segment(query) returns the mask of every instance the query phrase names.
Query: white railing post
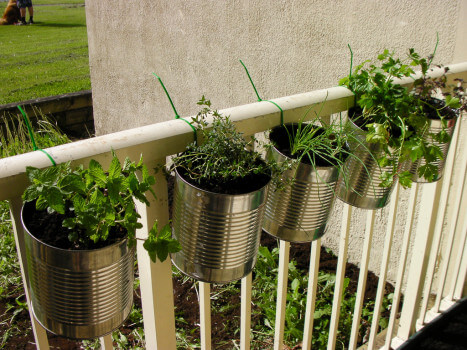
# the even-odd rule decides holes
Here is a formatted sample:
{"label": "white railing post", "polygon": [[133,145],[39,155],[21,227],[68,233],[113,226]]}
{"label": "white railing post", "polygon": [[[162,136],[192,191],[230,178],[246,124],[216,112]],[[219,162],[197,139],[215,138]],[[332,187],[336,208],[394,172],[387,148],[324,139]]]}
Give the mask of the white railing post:
{"label": "white railing post", "polygon": [[100,344],[101,346],[101,350],[112,350],[113,348],[113,343],[112,336],[113,335],[109,334],[101,337],[99,337]]}
{"label": "white railing post", "polygon": [[17,197],[9,200],[10,210],[11,217],[16,246],[22,279],[32,327],[37,349],[42,350],[49,349],[48,339],[46,330],[42,326],[35,318],[32,309],[30,298],[29,281],[27,269],[26,250],[24,238],[24,232],[21,220],[21,215],[22,201],[20,197]]}
{"label": "white railing post", "polygon": [[[157,199],[153,199],[151,195],[147,196],[151,206],[148,207],[143,203],[136,201],[138,213],[142,216],[141,220],[143,227],[137,231],[137,255],[140,281],[141,299],[143,311],[146,349],[165,350],[176,349],[174,305],[172,274],[172,265],[169,257],[163,262],[158,261],[154,263],[151,261],[147,252],[143,246],[144,240],[155,221],[157,220],[159,230],[168,222],[168,205],[167,182],[161,171],[156,176],[156,183],[154,187]],[[165,164],[165,158],[150,162],[146,162],[148,169],[152,169],[158,165]]]}
{"label": "white railing post", "polygon": [[[457,224],[462,195],[464,182],[462,181],[460,188],[455,190],[456,197],[454,203],[454,211],[452,216],[452,220],[449,231],[447,241],[447,245],[443,255],[442,256],[442,261],[440,270],[439,275],[439,281],[435,303],[433,308],[433,312],[439,312],[441,301],[443,297],[444,290],[447,277],[448,268],[451,256],[454,243]],[[464,176],[467,168],[467,164],[465,164],[463,170]]]}
{"label": "white railing post", "polygon": [[436,212],[440,197],[441,187],[440,181],[433,183],[424,184],[420,202],[420,207],[412,255],[412,260],[410,265],[403,305],[397,336],[399,340],[406,341],[415,330],[416,321],[420,299],[423,288],[428,259],[428,252],[430,251],[434,228],[436,220]]}
{"label": "white railing post", "polygon": [[379,321],[381,314],[381,309],[384,293],[389,261],[396,218],[398,203],[398,198],[400,186],[397,183],[391,196],[390,209],[388,216],[388,220],[382,258],[380,271],[378,281],[378,285],[376,298],[373,312],[373,316],[369,341],[368,343],[370,350],[374,345],[379,326]]}
{"label": "white railing post", "polygon": [[317,295],[317,286],[319,271],[320,256],[321,244],[321,239],[312,242],[311,245],[310,263],[309,270],[309,276],[307,296],[306,307],[304,330],[303,344],[302,349],[311,349],[313,326],[315,307]]}
{"label": "white railing post", "polygon": [[454,288],[454,293],[453,297],[456,299],[460,299],[463,297],[463,293],[465,286],[467,275],[467,247],[465,241],[467,234],[467,218],[464,218],[464,224],[461,232],[464,236],[464,244],[460,246],[462,249],[461,254],[462,258],[460,266],[460,269],[458,273],[458,278],[455,289]]}
{"label": "white railing post", "polygon": [[406,220],[404,232],[404,236],[401,248],[400,257],[400,261],[397,273],[395,289],[393,295],[393,299],[391,307],[391,310],[384,349],[389,350],[390,349],[396,321],[396,316],[399,310],[403,280],[406,268],[409,245],[411,235],[414,216],[419,188],[417,183],[413,182],[407,209],[408,214]]}
{"label": "white railing post", "polygon": [[359,332],[359,329],[366,285],[368,268],[370,257],[371,242],[372,242],[375,214],[375,210],[371,210],[367,212],[367,219],[365,233],[365,237],[362,252],[362,256],[360,264],[360,268],[357,292],[352,323],[351,334],[349,345],[349,350],[356,349]]}
{"label": "white railing post", "polygon": [[210,284],[203,282],[199,282],[199,295],[200,317],[200,330],[201,350],[211,350],[211,315],[210,292]]}
{"label": "white railing post", "polygon": [[348,240],[349,242],[350,225],[352,212],[352,208],[349,204],[344,204],[340,239],[338,257],[338,262],[336,272],[336,279],[333,300],[329,334],[327,350],[331,350],[335,349],[341,305],[343,284],[344,284],[346,261],[347,263]]}
{"label": "white railing post", "polygon": [[251,301],[252,279],[252,273],[250,273],[242,279],[241,282],[241,313],[240,346],[240,350],[250,350],[250,340],[251,318]]}
{"label": "white railing post", "polygon": [[288,270],[290,247],[290,242],[280,240],[279,268],[278,275],[277,300],[276,305],[275,331],[274,342],[274,350],[283,350],[283,343],[285,320],[288,279]]}

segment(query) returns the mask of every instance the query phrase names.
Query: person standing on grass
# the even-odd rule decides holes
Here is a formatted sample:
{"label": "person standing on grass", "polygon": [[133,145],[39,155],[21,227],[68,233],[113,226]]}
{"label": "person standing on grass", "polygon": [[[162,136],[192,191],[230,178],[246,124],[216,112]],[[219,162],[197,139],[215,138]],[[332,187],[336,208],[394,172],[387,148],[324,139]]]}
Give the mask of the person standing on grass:
{"label": "person standing on grass", "polygon": [[33,18],[33,9],[32,0],[17,0],[17,4],[20,10],[21,21],[20,21],[19,25],[24,25],[28,24],[26,21],[26,8],[28,8],[29,16],[29,24],[33,24],[34,23]]}

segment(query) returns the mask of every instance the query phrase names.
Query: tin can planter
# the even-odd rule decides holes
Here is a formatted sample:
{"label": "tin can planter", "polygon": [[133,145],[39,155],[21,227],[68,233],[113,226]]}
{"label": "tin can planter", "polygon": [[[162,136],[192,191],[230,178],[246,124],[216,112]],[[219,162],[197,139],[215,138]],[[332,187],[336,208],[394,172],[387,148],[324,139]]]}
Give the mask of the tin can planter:
{"label": "tin can planter", "polygon": [[69,338],[80,339],[88,339],[98,337],[109,333],[120,326],[126,319],[130,313],[133,302],[134,250],[128,248],[126,239],[103,248],[92,250],[69,250],[57,248],[46,244],[37,239],[29,230],[24,220],[34,209],[34,202],[27,202],[22,209],[22,221],[25,232],[25,238],[27,261],[27,267],[30,285],[32,310],[36,318],[46,329],[55,334]]}
{"label": "tin can planter", "polygon": [[382,182],[380,177],[384,171],[392,172],[392,166],[380,167],[376,160],[383,154],[384,150],[380,144],[366,142],[366,136],[362,129],[349,119],[347,125],[355,140],[349,144],[350,152],[352,155],[348,157],[344,165],[342,174],[340,174],[336,189],[336,194],[338,198],[346,203],[358,208],[374,210],[385,207],[389,201],[392,190],[394,186],[388,187],[384,187],[380,186]]}
{"label": "tin can planter", "polygon": [[[443,159],[439,159],[432,163],[438,167],[438,173],[432,182],[438,181],[442,176],[444,172],[444,168],[451,141],[443,143],[433,140],[431,134],[437,134],[443,130],[445,130],[450,137],[452,137],[458,118],[453,118],[445,121],[446,125],[443,127],[443,122],[439,119],[428,119],[428,126],[423,137],[424,141],[431,145],[435,145],[439,147],[443,155]],[[425,159],[420,159],[414,162],[409,160],[404,162],[403,168],[413,174],[412,181],[420,183],[426,183],[430,182],[422,176],[421,178],[418,174],[418,168],[426,164]]]}
{"label": "tin can planter", "polygon": [[176,171],[172,220],[172,229],[173,237],[178,240],[181,246],[181,250],[171,255],[173,264],[185,274],[198,280],[210,283],[225,283],[242,278],[251,272],[256,262],[266,199],[268,191],[268,184],[253,192],[242,194],[223,194],[206,191],[196,187],[188,182]]}
{"label": "tin can planter", "polygon": [[[268,233],[282,240],[293,242],[308,242],[318,239],[324,235],[327,221],[335,199],[335,187],[338,177],[338,169],[333,166],[315,166],[304,161],[295,163],[291,169],[285,171],[282,175],[283,180],[291,185],[286,185],[284,189],[277,190],[275,186],[271,186],[267,200],[263,228]],[[281,151],[279,146],[270,148],[267,158],[279,163],[293,160]],[[276,138],[283,137],[279,126],[270,133],[270,140],[277,146]]]}

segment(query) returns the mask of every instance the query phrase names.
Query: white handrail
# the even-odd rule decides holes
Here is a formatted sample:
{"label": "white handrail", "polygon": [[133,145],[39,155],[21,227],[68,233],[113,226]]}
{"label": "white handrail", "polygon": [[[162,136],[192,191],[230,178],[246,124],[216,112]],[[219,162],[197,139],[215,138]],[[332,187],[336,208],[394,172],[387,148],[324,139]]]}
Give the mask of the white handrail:
{"label": "white handrail", "polygon": [[[151,168],[164,163],[167,156],[180,152],[193,140],[193,131],[187,123],[178,119],[119,132],[46,149],[57,163],[69,162],[86,164],[92,157],[105,165],[110,162],[112,148],[120,158],[127,156],[136,159],[142,153],[145,161]],[[175,323],[173,311],[172,277],[170,261],[155,264],[151,262],[143,249],[141,241],[137,243],[138,259],[140,271],[144,323],[147,347],[153,349],[175,349]],[[435,222],[444,218],[435,218],[436,209],[432,202],[440,197],[438,184],[425,185],[422,195],[422,210],[419,216],[429,224],[428,230],[418,224],[416,231],[415,244],[408,285],[415,291],[408,290],[405,299],[402,319],[398,334],[399,339],[406,339],[413,331],[424,281],[421,277],[427,269],[426,255],[429,251]],[[27,184],[25,169],[27,165],[42,168],[50,166],[50,161],[41,151],[0,159],[0,200],[9,199],[19,254],[23,263],[25,254],[21,241],[22,231],[20,226],[19,215],[21,204],[20,196]],[[344,87],[331,88],[274,99],[284,112],[284,122],[298,121],[310,107],[317,112],[321,109],[322,116],[346,111],[353,103],[353,95]],[[270,129],[280,123],[280,112],[278,108],[266,101],[221,110],[222,114],[230,115],[237,128],[247,136]],[[345,204],[341,230],[341,239],[330,330],[329,349],[334,348],[338,329],[340,305],[349,237],[351,233],[352,208]],[[137,238],[145,238],[152,223],[157,219],[161,225],[168,223],[167,184],[162,175],[158,173],[155,188],[158,200],[151,200],[151,207],[137,206],[142,217],[143,227],[137,231]],[[276,339],[275,348],[282,348],[284,318],[287,284],[288,243],[281,242],[282,281],[278,289],[278,301]],[[202,346],[206,349],[211,348],[210,329],[209,284],[201,285],[201,299],[202,319],[207,321],[202,325]],[[309,297],[307,301],[307,313],[314,313],[317,279],[320,241],[312,249],[312,260],[315,266],[310,265]],[[359,283],[359,295],[354,317],[359,318],[364,288],[364,281],[370,252],[371,232],[363,253],[362,266],[364,270]],[[250,305],[242,305],[242,331],[241,349],[249,349]],[[449,66],[449,79],[460,78],[467,80],[467,62]],[[38,348],[48,348],[46,332],[33,318],[33,327]],[[251,274],[242,283],[242,303],[251,303]],[[313,314],[307,314],[304,346],[311,346]],[[383,286],[391,247],[390,237],[386,237],[388,241],[383,261],[381,286]],[[399,299],[404,271],[399,271],[395,301]],[[403,263],[405,266],[407,246],[410,235],[406,234],[403,250]],[[457,269],[465,265],[460,255],[455,265]],[[110,347],[110,338],[102,338],[103,347]],[[23,279],[27,292],[27,271],[22,271]],[[355,347],[357,334],[352,334],[351,348]],[[392,314],[390,322],[391,336],[395,321]],[[379,290],[377,306],[381,303],[382,294]],[[354,333],[358,331],[357,320],[352,328]],[[434,70],[433,75],[440,75],[442,70]],[[406,79],[400,83],[409,84],[412,79]],[[396,219],[394,210],[391,226]],[[393,235],[391,227],[386,235]],[[454,292],[454,284],[449,294]],[[371,216],[368,221],[373,225]]]}

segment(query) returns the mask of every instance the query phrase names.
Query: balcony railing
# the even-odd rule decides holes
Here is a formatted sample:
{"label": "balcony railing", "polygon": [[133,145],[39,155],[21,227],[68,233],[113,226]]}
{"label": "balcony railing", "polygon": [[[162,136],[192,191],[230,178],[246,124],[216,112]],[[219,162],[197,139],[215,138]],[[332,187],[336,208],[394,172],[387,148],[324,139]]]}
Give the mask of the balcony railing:
{"label": "balcony railing", "polygon": [[[407,213],[397,212],[399,201],[399,184],[393,192],[390,204],[373,319],[368,348],[374,348],[396,222],[405,222],[394,296],[384,348],[397,347],[420,327],[465,295],[465,284],[467,269],[467,254],[466,250],[467,221],[461,211],[464,207],[467,158],[465,146],[458,148],[467,135],[461,133],[464,116],[457,125],[453,138],[444,177],[436,183],[417,185],[411,187]],[[166,162],[166,157],[182,151],[193,139],[193,132],[187,124],[178,119],[106,135],[46,149],[57,163],[71,161],[75,164],[87,163],[92,157],[106,166],[111,161],[111,148],[122,158],[138,159],[141,153],[149,169]],[[144,322],[146,349],[176,349],[174,306],[171,263],[169,259],[162,263],[152,263],[138,240],[137,253]],[[37,151],[0,160],[0,200],[9,200],[18,253],[26,296],[29,303],[28,276],[26,266],[24,241],[20,215],[22,203],[21,195],[27,185],[25,167],[29,165],[40,168],[49,167],[50,161],[44,153]],[[272,100],[283,108],[285,122],[298,121],[310,107],[318,111],[324,103],[321,115],[330,115],[346,111],[353,103],[353,95],[342,86]],[[280,113],[276,106],[267,102],[260,102],[222,110],[223,114],[230,115],[239,130],[248,136],[265,131],[279,124]],[[327,349],[335,349],[348,243],[351,233],[353,208],[345,203],[342,215],[334,297]],[[350,343],[345,345],[352,349],[356,347],[373,234],[375,211],[366,211],[367,221],[360,265],[360,273]],[[289,252],[290,244],[281,240],[278,277],[274,349],[282,349],[284,331]],[[138,231],[138,238],[145,238],[155,219],[161,224],[168,223],[168,200],[166,179],[159,172],[154,189],[158,197],[147,207],[139,204],[138,210],[142,217],[143,228]],[[311,253],[303,348],[310,348],[315,304],[321,240],[313,241]],[[250,325],[252,278],[251,274],[241,280],[241,349],[250,349]],[[211,349],[210,306],[210,284],[200,282],[199,308],[200,306],[201,349]],[[30,314],[37,348],[49,349],[46,331]],[[449,79],[460,78],[467,80],[467,62],[450,66]],[[111,336],[101,337],[102,349],[112,349]],[[430,294],[436,295],[435,303],[427,309]],[[404,299],[402,310],[397,309],[404,287]],[[399,323],[396,328],[396,317],[400,311]],[[408,248],[413,240],[413,248]]]}

